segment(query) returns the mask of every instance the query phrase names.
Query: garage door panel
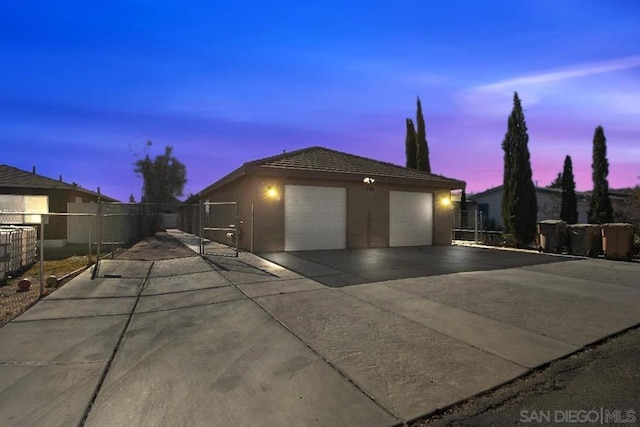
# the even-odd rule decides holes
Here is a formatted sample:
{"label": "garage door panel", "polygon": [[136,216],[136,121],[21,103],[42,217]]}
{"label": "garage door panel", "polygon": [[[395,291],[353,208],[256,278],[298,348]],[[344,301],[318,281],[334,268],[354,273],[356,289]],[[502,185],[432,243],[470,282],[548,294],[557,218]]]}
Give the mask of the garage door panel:
{"label": "garage door panel", "polygon": [[404,246],[432,245],[433,221],[433,194],[429,193],[390,191],[389,196],[390,205],[389,246],[393,247]]}
{"label": "garage door panel", "polygon": [[288,185],[285,188],[285,250],[345,249],[346,245],[346,188]]}

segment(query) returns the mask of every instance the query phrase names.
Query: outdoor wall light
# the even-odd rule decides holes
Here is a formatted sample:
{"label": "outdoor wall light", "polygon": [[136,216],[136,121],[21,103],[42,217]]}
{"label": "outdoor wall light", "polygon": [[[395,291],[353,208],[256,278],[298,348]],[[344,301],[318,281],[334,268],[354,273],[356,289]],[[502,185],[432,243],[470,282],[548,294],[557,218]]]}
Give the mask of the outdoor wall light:
{"label": "outdoor wall light", "polygon": [[273,185],[269,185],[266,190],[266,197],[272,200],[279,200],[280,198],[277,188]]}
{"label": "outdoor wall light", "polygon": [[452,202],[450,196],[445,196],[441,198],[440,203],[443,207],[448,207],[452,206]]}
{"label": "outdoor wall light", "polygon": [[375,181],[375,179],[370,177],[365,177],[363,180],[364,183],[369,184],[373,184]]}

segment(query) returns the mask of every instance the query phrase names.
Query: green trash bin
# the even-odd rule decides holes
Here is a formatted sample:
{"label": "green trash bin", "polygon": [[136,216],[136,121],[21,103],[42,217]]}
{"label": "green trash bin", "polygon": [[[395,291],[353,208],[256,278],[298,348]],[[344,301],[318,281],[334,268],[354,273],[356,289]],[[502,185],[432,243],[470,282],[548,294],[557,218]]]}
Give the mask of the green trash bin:
{"label": "green trash bin", "polygon": [[541,251],[548,252],[561,253],[565,245],[566,235],[566,223],[561,220],[544,220],[537,223],[539,248]]}
{"label": "green trash bin", "polygon": [[602,239],[599,225],[591,224],[573,224],[567,226],[568,243],[569,253],[573,255],[596,257],[600,254]]}
{"label": "green trash bin", "polygon": [[608,223],[601,226],[603,252],[606,259],[627,260],[631,262],[633,250],[633,225],[624,223]]}

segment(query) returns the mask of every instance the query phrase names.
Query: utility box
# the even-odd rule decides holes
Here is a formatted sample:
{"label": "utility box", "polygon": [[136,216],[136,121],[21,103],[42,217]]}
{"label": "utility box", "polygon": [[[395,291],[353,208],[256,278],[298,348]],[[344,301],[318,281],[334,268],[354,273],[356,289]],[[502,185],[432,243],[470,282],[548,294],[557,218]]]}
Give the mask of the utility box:
{"label": "utility box", "polygon": [[606,259],[614,259],[631,261],[632,257],[633,239],[633,225],[624,223],[610,223],[601,225],[602,244],[604,255]]}
{"label": "utility box", "polygon": [[565,245],[566,237],[566,223],[561,220],[546,220],[538,222],[537,227],[540,250],[546,252],[561,253]]}
{"label": "utility box", "polygon": [[599,225],[589,224],[573,224],[567,226],[568,244],[570,254],[574,255],[583,256],[596,257],[600,254],[602,246],[602,239]]}

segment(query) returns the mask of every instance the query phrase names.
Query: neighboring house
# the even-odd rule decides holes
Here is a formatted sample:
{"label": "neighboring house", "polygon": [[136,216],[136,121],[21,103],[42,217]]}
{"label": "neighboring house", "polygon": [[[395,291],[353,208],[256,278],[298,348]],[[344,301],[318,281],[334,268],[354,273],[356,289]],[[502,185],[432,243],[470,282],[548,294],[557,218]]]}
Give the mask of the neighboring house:
{"label": "neighboring house", "polygon": [[[185,231],[197,232],[199,220],[197,203],[206,201],[237,201],[240,249],[258,252],[427,245],[449,245],[451,241],[452,210],[448,202],[451,190],[464,188],[465,182],[320,147],[312,147],[246,163],[220,180],[188,199],[182,207],[180,223]],[[216,218],[214,206],[203,215],[204,226],[222,226],[236,223],[233,212],[228,210],[225,218]],[[223,240],[222,236],[213,236],[214,240]]]}
{"label": "neighboring house", "polygon": [[[44,196],[48,197],[48,212],[63,213],[68,213],[68,203],[86,202],[96,202],[99,198],[106,202],[116,202],[117,200],[106,196],[99,193],[84,189],[74,184],[69,184],[62,181],[62,177],[58,180],[53,179],[36,174],[35,167],[31,173],[11,166],[0,165],[0,195]],[[45,219],[44,234],[46,246],[65,246],[67,237],[67,217],[61,216],[51,216]],[[8,209],[0,206],[0,210],[13,210],[13,208]]]}
{"label": "neighboring house", "polygon": [[[486,191],[468,196],[467,198],[471,203],[467,209],[481,211],[484,218],[495,221],[496,228],[503,228],[502,213],[502,204],[503,186],[497,186]],[[536,187],[536,194],[538,211],[537,216],[538,221],[549,219],[560,219],[560,211],[562,195],[562,190],[558,188]],[[578,203],[577,209],[578,213],[578,223],[588,223],[588,211],[590,207],[591,192],[576,192]],[[610,197],[615,210],[616,205],[623,201],[626,195],[612,191]]]}

